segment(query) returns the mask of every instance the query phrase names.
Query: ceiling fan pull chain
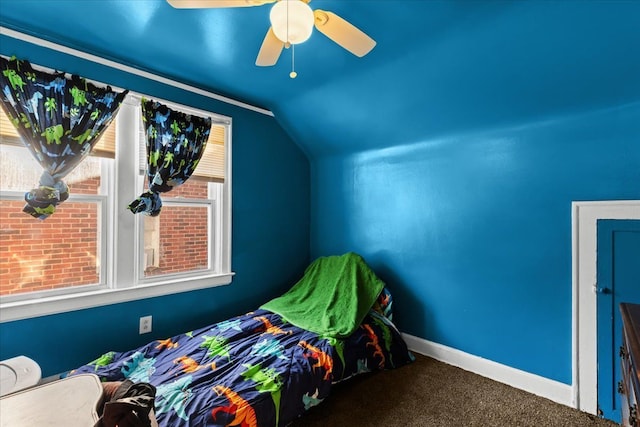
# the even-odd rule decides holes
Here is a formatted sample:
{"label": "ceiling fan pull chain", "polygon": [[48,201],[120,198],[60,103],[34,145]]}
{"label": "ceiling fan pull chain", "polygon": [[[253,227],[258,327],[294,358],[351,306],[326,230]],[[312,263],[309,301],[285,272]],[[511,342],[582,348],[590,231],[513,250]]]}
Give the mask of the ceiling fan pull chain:
{"label": "ceiling fan pull chain", "polygon": [[[292,50],[291,48],[292,54],[292,70],[290,74],[290,78],[292,79],[296,78],[297,74],[295,71],[295,44],[291,44]],[[285,0],[286,2],[287,10],[286,8],[287,14],[287,18],[286,16],[287,24],[286,22],[287,34],[287,43],[289,43],[289,1]]]}
{"label": "ceiling fan pull chain", "polygon": [[295,71],[295,45],[293,45],[291,46],[292,56],[292,70],[289,77],[293,79],[297,77],[297,73]]}

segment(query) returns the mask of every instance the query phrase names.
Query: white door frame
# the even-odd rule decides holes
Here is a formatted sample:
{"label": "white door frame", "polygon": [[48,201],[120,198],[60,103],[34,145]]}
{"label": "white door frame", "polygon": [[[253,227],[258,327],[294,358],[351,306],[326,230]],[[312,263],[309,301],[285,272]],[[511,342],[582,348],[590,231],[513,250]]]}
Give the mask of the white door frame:
{"label": "white door frame", "polygon": [[586,201],[572,202],[572,269],[573,305],[573,358],[572,362],[573,368],[572,379],[575,405],[578,409],[593,414],[597,413],[597,305],[595,288],[597,273],[597,219],[640,219],[640,200],[628,201]]}

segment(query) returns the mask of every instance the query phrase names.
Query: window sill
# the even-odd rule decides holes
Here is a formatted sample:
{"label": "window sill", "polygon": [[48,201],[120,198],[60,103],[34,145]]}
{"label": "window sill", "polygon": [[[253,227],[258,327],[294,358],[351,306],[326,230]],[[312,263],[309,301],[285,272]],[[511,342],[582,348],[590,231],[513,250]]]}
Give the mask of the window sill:
{"label": "window sill", "polygon": [[178,280],[150,285],[140,285],[135,287],[115,289],[108,289],[36,299],[6,303],[0,303],[0,323],[66,312],[100,306],[113,304],[166,295],[225,285],[231,283],[234,272],[186,280]]}

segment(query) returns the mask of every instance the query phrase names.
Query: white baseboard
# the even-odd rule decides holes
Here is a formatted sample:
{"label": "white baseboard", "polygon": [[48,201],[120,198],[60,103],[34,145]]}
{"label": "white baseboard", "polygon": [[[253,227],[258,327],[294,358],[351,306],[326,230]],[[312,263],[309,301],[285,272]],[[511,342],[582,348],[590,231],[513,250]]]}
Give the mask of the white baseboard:
{"label": "white baseboard", "polygon": [[576,409],[573,387],[569,385],[489,360],[449,347],[417,337],[407,334],[401,333],[408,347],[412,351],[477,374],[545,398]]}

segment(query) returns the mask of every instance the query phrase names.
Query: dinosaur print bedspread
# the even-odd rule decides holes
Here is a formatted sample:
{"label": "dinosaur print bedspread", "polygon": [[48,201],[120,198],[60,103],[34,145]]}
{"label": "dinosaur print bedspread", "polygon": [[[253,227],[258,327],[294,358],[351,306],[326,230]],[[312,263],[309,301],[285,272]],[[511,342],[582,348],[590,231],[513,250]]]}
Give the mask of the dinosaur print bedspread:
{"label": "dinosaur print bedspread", "polygon": [[72,371],[68,374],[94,373],[104,381],[121,381],[125,379],[153,384],[156,388],[155,413],[160,427],[209,426],[274,427],[285,426],[310,408],[319,404],[329,395],[332,385],[361,373],[400,366],[412,360],[412,356],[389,318],[389,295],[383,291],[375,308],[371,310],[356,332],[344,340],[329,339],[287,323],[278,315],[263,309],[242,315],[196,330],[165,339],[151,342],[139,348],[124,352],[109,352],[90,363]]}

